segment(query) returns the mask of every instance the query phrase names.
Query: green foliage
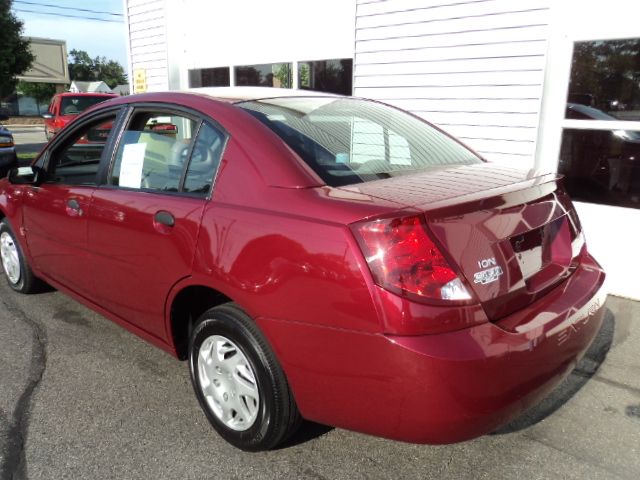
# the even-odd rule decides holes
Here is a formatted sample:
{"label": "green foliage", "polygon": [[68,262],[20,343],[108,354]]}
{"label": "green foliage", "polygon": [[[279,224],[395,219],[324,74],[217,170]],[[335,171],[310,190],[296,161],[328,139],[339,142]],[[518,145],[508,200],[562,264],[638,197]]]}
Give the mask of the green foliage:
{"label": "green foliage", "polygon": [[279,67],[277,71],[275,72],[274,77],[278,79],[280,88],[291,88],[291,71],[290,64],[286,63],[282,63]]}
{"label": "green foliage", "polygon": [[303,62],[298,64],[298,68],[299,86],[300,88],[307,89],[311,87],[310,73],[310,63]]}
{"label": "green foliage", "polygon": [[592,106],[609,113],[614,101],[630,110],[640,109],[640,39],[626,39],[619,40],[577,42],[574,49],[570,85],[570,95],[582,95],[590,97]]}
{"label": "green foliage", "polygon": [[22,74],[29,69],[34,59],[29,47],[29,42],[20,37],[23,29],[23,24],[11,13],[12,0],[0,0],[0,98],[4,98],[14,92],[17,81],[15,77]]}
{"label": "green foliage", "polygon": [[69,71],[71,80],[82,81],[104,81],[111,89],[120,84],[127,84],[127,77],[122,66],[117,62],[112,60],[108,60],[104,57],[98,56],[92,59],[86,51],[73,49],[69,53]]}

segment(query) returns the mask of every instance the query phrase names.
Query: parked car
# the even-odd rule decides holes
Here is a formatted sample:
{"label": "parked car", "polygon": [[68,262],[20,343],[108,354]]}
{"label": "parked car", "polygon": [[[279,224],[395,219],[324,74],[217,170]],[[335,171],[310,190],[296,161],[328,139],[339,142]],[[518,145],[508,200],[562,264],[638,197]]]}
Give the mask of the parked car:
{"label": "parked car", "polygon": [[[490,432],[538,402],[570,372],[598,332],[604,312],[603,270],[588,252],[575,209],[556,174],[540,175],[490,164],[441,130],[403,111],[373,101],[276,89],[203,89],[195,93],[151,93],[118,98],[93,107],[49,143],[30,169],[14,170],[0,185],[2,267],[10,287],[25,294],[36,290],[41,279],[187,363],[194,390],[206,417],[223,438],[245,451],[275,448],[296,430],[301,418],[398,440],[421,443],[455,443]],[[111,127],[103,142],[77,143],[107,125]]]}
{"label": "parked car", "polygon": [[66,92],[54,95],[49,105],[48,112],[42,115],[44,119],[45,137],[49,140],[78,115],[88,108],[96,104],[112,98],[118,98],[117,94],[89,93],[78,93]]}
{"label": "parked car", "polygon": [[[7,128],[0,124],[0,177],[6,176],[9,170],[16,167],[18,161],[13,136]],[[0,121],[8,120],[8,117],[0,113]]]}

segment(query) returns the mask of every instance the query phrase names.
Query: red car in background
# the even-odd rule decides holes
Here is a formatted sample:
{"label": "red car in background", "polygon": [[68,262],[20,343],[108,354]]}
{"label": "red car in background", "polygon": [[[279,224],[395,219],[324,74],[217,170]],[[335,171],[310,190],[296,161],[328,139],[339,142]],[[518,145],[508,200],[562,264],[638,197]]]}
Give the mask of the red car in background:
{"label": "red car in background", "polygon": [[[11,288],[24,294],[35,291],[40,278],[187,363],[195,393],[209,422],[229,443],[246,450],[272,449],[292,435],[302,418],[380,436],[418,443],[454,443],[490,432],[538,402],[573,369],[600,329],[605,307],[604,272],[588,251],[574,207],[557,174],[545,175],[489,164],[456,140],[417,117],[379,102],[274,89],[203,89],[197,93],[151,93],[114,99],[92,108],[48,144],[31,168],[14,170],[0,182],[0,249],[4,274]],[[97,128],[105,142],[84,143]]]}
{"label": "red car in background", "polygon": [[91,106],[109,99],[119,97],[115,94],[97,93],[76,93],[66,92],[54,95],[52,99],[47,113],[43,114],[46,138],[49,140],[78,115]]}

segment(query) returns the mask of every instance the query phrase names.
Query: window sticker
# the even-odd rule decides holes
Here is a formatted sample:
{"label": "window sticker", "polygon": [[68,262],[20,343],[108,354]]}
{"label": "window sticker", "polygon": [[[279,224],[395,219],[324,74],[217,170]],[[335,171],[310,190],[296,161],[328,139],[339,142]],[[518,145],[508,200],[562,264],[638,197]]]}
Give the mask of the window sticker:
{"label": "window sticker", "polygon": [[119,175],[119,187],[140,188],[142,184],[142,176],[146,147],[146,143],[137,143],[135,144],[128,144],[124,146],[122,158]]}

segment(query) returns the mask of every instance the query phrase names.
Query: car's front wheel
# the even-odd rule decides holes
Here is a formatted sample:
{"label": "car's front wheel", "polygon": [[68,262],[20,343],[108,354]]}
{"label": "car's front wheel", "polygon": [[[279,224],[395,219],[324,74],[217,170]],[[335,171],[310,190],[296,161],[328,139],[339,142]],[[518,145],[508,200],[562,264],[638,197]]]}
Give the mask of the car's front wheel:
{"label": "car's front wheel", "polygon": [[22,250],[10,225],[6,218],[0,222],[0,255],[4,274],[10,287],[15,290],[22,293],[32,293],[38,290],[40,286],[40,281],[33,273],[26,260]]}
{"label": "car's front wheel", "polygon": [[232,302],[211,309],[204,313],[193,330],[189,345],[189,364],[192,383],[199,402],[211,424],[224,439],[238,448],[249,451],[256,451],[272,449],[289,437],[299,425],[300,417],[285,376],[266,340],[251,318]]}

